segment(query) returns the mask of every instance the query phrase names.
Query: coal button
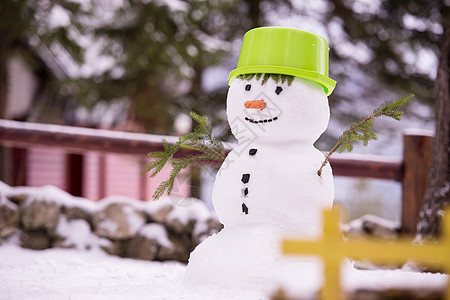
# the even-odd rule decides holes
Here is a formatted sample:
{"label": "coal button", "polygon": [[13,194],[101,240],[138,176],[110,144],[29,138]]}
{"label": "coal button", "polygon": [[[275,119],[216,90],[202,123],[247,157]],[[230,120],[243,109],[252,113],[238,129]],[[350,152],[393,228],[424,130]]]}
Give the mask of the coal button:
{"label": "coal button", "polygon": [[249,182],[250,174],[244,174],[243,173],[242,178],[241,180],[244,184]]}
{"label": "coal button", "polygon": [[244,214],[248,214],[248,208],[243,202],[242,207],[242,211]]}

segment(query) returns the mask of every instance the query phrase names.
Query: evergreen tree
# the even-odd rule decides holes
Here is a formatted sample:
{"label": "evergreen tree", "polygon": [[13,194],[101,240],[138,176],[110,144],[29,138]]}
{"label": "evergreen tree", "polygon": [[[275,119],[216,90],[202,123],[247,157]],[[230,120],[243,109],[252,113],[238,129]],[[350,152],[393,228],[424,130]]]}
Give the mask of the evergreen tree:
{"label": "evergreen tree", "polygon": [[[265,6],[270,5],[277,7],[289,6],[290,1],[258,0],[195,1],[182,0],[174,2],[168,1],[125,0],[121,6],[110,9],[111,17],[103,22],[94,24],[94,38],[103,40],[103,54],[113,57],[116,61],[115,66],[93,78],[87,78],[78,82],[81,87],[80,100],[93,99],[88,105],[93,105],[100,99],[104,100],[122,98],[130,98],[132,107],[131,113],[137,122],[153,133],[169,133],[172,126],[174,115],[180,112],[188,113],[192,110],[208,115],[218,122],[222,119],[226,94],[226,78],[223,79],[224,85],[215,91],[206,91],[202,89],[203,73],[206,68],[221,63],[228,53],[232,52],[231,45],[237,38],[241,39],[243,34],[251,28],[265,24]],[[96,0],[102,10],[101,4],[106,5],[100,0]]]}
{"label": "evergreen tree", "polygon": [[[436,119],[436,133],[432,158],[432,164],[428,179],[427,188],[418,226],[418,233],[425,239],[439,234],[439,217],[443,206],[450,204],[450,170],[449,117],[450,113],[449,78],[449,44],[450,4],[444,0],[394,0],[376,1],[363,3],[351,0],[326,0],[330,8],[327,12],[327,18],[331,21],[327,23],[330,36],[332,61],[337,61],[341,67],[334,68],[337,80],[343,80],[350,76],[346,67],[350,59],[357,68],[386,84],[390,88],[397,88],[412,91],[421,99],[435,105]],[[349,55],[340,49],[339,45],[364,46],[369,55],[363,59]],[[438,70],[426,68],[428,62],[423,57],[438,61]],[[351,102],[350,96],[337,91],[337,97]],[[369,86],[377,86],[370,82],[366,85],[371,94],[375,91]]]}
{"label": "evergreen tree", "polygon": [[445,24],[445,34],[439,60],[439,64],[435,88],[436,131],[433,146],[432,161],[429,173],[423,206],[420,213],[417,229],[419,235],[423,238],[429,238],[437,236],[440,232],[439,219],[442,213],[444,207],[450,205],[450,107],[450,21]]}
{"label": "evergreen tree", "polygon": [[[351,0],[327,0],[329,9],[326,15],[327,21],[326,25],[330,36],[331,52],[331,61],[337,63],[332,69],[338,80],[349,78],[353,75],[348,73],[348,63],[355,64],[357,68],[371,77],[379,80],[391,89],[395,88],[405,91],[413,92],[418,98],[429,103],[433,103],[433,84],[435,77],[435,70],[427,68],[438,56],[444,30],[443,23],[449,18],[448,13],[449,5],[443,0],[392,0],[363,2]],[[365,51],[348,53],[352,47],[365,49]],[[350,101],[349,97],[340,93],[338,96]],[[367,88],[373,87],[373,82],[367,84]]]}
{"label": "evergreen tree", "polygon": [[[53,1],[21,0],[13,1],[0,1],[0,8],[0,119],[5,117],[6,102],[9,74],[8,76],[7,62],[14,54],[19,53],[33,65],[34,50],[42,46],[50,48],[56,46],[60,46],[68,52],[74,61],[82,62],[83,57],[83,50],[77,39],[79,34],[85,30],[80,21],[80,17],[89,14],[89,11],[84,9],[82,5],[69,0]],[[51,22],[53,13],[58,9],[63,10],[70,18],[70,24],[56,24]]]}
{"label": "evergreen tree", "polygon": [[[8,71],[8,62],[14,55],[19,54],[32,66],[36,66],[35,54],[35,50],[40,47],[46,47],[49,49],[56,46],[62,47],[72,58],[75,61],[81,62],[83,57],[83,52],[77,40],[78,36],[84,29],[79,20],[80,17],[89,13],[79,4],[69,0],[53,1],[23,0],[5,1],[0,1],[0,118],[5,118],[7,101],[9,76]],[[8,167],[10,159],[6,148],[0,146],[0,180],[4,181],[8,181]],[[62,24],[52,23],[52,13],[59,9],[62,10],[71,17],[71,24]],[[63,88],[63,84],[57,81],[52,81],[51,88],[53,91],[53,95],[59,94]]]}

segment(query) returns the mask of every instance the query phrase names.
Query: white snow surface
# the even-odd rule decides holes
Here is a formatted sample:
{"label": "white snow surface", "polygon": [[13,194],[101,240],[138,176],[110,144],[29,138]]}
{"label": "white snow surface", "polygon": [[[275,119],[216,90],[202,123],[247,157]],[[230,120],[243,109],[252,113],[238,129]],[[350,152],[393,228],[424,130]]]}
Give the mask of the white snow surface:
{"label": "white snow surface", "polygon": [[178,206],[175,206],[176,209],[174,209],[168,214],[167,219],[169,222],[175,219],[179,221],[184,225],[188,225],[189,221],[193,220],[197,220],[201,223],[210,218],[212,213],[208,209],[205,204],[197,199],[193,198],[184,198],[182,203],[188,203],[187,206],[182,206],[183,204],[179,202],[178,198],[172,197],[168,197],[165,201],[169,200],[178,203]]}
{"label": "white snow surface", "polygon": [[36,199],[40,200],[44,200],[48,202],[54,202],[63,206],[67,208],[71,208],[76,207],[80,209],[91,213],[95,211],[96,203],[85,198],[73,196],[66,192],[54,186],[50,185],[39,187],[29,187],[25,186],[17,187],[12,188],[6,184],[0,181],[0,193],[3,195],[33,195],[33,199],[30,198],[27,200],[29,204]]}
{"label": "white snow surface", "polygon": [[153,239],[158,241],[158,243],[164,247],[171,249],[175,249],[175,245],[169,239],[167,235],[167,232],[164,226],[160,224],[156,223],[151,223],[146,225],[138,232],[142,235],[149,239]]}
{"label": "white snow surface", "polygon": [[25,299],[46,300],[53,299],[92,300],[109,299],[107,300],[121,299],[158,299],[199,299],[267,299],[258,291],[221,290],[215,287],[191,288],[183,283],[185,265],[180,263],[170,262],[165,263],[133,260],[110,256],[96,249],[89,251],[84,251],[65,249],[51,249],[40,251],[24,249],[9,244],[0,246],[0,264],[1,300]]}
{"label": "white snow surface", "polygon": [[75,220],[69,220],[64,216],[60,216],[56,229],[56,233],[60,236],[65,238],[62,246],[69,247],[73,247],[77,249],[87,249],[91,247],[96,242],[98,238],[91,232],[89,223],[86,221],[81,219]]}
{"label": "white snow surface", "polygon": [[[106,299],[110,300],[119,299],[127,299],[131,300],[140,299],[195,299],[199,300],[244,299],[270,299],[270,293],[251,290],[222,289],[217,286],[210,285],[191,287],[183,282],[185,265],[173,262],[154,262],[126,259],[108,255],[96,248],[88,251],[83,251],[72,249],[51,249],[38,251],[25,249],[11,244],[0,245],[0,272],[1,300],[32,299],[38,300],[61,299],[70,299],[74,300],[89,299],[95,300]],[[344,286],[350,289],[365,287],[379,289],[394,287],[407,287],[416,289],[425,288],[444,288],[448,276],[439,274],[407,272],[398,270],[360,271],[353,270],[344,279]],[[290,295],[300,295],[305,292],[300,289],[307,284],[315,283],[309,273],[301,277],[294,277],[287,273],[284,285]]]}

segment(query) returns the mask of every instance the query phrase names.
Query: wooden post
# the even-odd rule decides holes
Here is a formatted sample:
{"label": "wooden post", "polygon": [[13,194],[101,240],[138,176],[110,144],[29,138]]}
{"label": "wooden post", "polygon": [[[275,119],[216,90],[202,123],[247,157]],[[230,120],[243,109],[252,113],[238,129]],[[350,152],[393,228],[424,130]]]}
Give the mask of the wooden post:
{"label": "wooden post", "polygon": [[419,213],[422,206],[430,166],[431,162],[431,158],[433,139],[432,135],[424,135],[423,132],[416,134],[406,132],[403,137],[403,152],[404,160],[402,182],[402,202],[401,225],[401,229],[402,233],[414,235],[416,232],[416,228],[419,217]]}

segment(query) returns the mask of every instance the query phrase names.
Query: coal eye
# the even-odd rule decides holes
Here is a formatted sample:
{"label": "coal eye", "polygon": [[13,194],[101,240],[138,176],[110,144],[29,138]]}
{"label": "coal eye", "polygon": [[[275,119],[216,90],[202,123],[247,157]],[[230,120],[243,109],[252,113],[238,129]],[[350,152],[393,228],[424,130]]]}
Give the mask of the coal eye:
{"label": "coal eye", "polygon": [[276,94],[278,95],[284,90],[279,86],[278,85],[275,91]]}
{"label": "coal eye", "polygon": [[250,83],[249,85],[248,83],[245,87],[246,92],[247,91],[250,91],[251,87]]}

